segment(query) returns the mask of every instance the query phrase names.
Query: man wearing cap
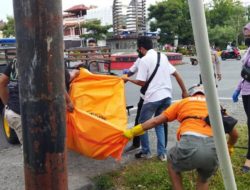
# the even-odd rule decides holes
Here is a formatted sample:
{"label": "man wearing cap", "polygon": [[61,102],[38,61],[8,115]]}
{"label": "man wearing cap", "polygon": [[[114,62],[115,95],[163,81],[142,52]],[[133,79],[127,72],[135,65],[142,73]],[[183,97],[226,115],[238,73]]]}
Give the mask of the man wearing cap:
{"label": "man wearing cap", "polygon": [[[208,114],[204,90],[202,85],[198,84],[188,89],[189,97],[176,102],[169,107],[160,115],[134,127],[125,131],[124,136],[130,139],[138,135],[142,135],[145,131],[155,127],[160,124],[171,121],[178,120],[180,125],[177,131],[177,139],[178,141],[175,146],[168,151],[167,160],[168,158],[168,172],[172,181],[173,189],[183,189],[181,174],[181,172],[188,171],[196,169],[198,173],[197,185],[197,189],[204,190],[208,189],[209,185],[208,179],[216,172],[218,165],[218,161],[215,149],[215,146],[213,138],[213,134],[211,126],[206,123],[204,119]],[[228,143],[228,150],[230,154],[233,152],[233,145],[237,142],[238,136],[237,130],[233,127],[229,129],[225,127],[225,132],[229,134]]]}
{"label": "man wearing cap", "polygon": [[153,118],[126,131],[125,130],[124,136],[130,139],[135,136],[143,134],[147,130],[153,128],[162,123],[177,120],[181,123],[177,131],[177,139],[178,141],[175,146],[168,151],[167,159],[168,161],[167,167],[172,183],[173,189],[183,189],[181,174],[181,172],[188,171],[196,169],[198,173],[197,185],[197,189],[208,189],[209,185],[208,179],[214,174],[218,167],[218,163],[213,136],[212,129],[203,119],[196,119],[191,117],[194,116],[204,118],[208,115],[208,112],[202,84],[192,87],[188,90],[190,97],[186,98],[174,103],[158,116]]}

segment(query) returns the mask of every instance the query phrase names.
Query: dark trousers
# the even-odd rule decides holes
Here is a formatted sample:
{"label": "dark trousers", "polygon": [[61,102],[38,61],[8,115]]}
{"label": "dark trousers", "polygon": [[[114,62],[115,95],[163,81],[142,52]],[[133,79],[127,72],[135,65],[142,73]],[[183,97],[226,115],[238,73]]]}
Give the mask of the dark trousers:
{"label": "dark trousers", "polygon": [[248,149],[246,157],[250,160],[250,95],[242,95],[243,104],[244,108],[247,118],[248,136]]}
{"label": "dark trousers", "polygon": [[[135,126],[139,124],[139,118],[141,110],[144,100],[141,97],[137,105],[137,111],[134,126],[135,124]],[[165,141],[165,149],[167,146],[168,128],[168,124],[166,123],[164,123],[164,127]],[[133,138],[133,142],[132,145],[136,147],[139,147],[140,145],[140,136],[137,136]]]}
{"label": "dark trousers", "polygon": [[[135,126],[139,124],[139,122],[138,122],[141,110],[141,109],[144,101],[141,97],[137,105],[137,111],[134,126],[135,124]],[[137,136],[133,138],[133,146],[139,147],[140,145],[140,138],[141,137]]]}

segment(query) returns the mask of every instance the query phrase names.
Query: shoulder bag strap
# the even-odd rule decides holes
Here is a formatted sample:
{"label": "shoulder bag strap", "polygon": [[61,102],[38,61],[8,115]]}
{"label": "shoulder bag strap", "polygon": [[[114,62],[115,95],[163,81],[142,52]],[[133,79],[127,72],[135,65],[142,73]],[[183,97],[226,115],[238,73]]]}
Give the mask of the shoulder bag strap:
{"label": "shoulder bag strap", "polygon": [[188,116],[184,118],[180,121],[182,122],[187,119],[191,119],[189,118],[194,119],[198,119],[203,120],[205,119],[199,116]]}
{"label": "shoulder bag strap", "polygon": [[145,93],[147,90],[150,83],[154,77],[159,67],[160,63],[160,52],[157,52],[157,63],[155,68],[148,81],[146,81],[145,85],[141,88],[140,92],[144,95],[145,95]]}

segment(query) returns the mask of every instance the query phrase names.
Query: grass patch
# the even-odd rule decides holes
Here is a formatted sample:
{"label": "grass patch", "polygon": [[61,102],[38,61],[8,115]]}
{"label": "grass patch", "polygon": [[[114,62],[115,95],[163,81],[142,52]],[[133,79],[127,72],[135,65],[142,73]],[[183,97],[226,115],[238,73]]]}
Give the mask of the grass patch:
{"label": "grass patch", "polygon": [[[96,177],[94,181],[98,190],[171,190],[171,184],[169,176],[168,176],[166,163],[157,161],[159,160],[155,158],[150,160],[136,161],[126,166],[121,170]],[[250,174],[245,174],[241,172],[241,167],[245,161],[246,149],[239,148],[235,148],[235,151],[231,158],[235,177],[238,190],[250,190]],[[184,172],[182,176],[183,176],[183,182],[185,189],[195,189],[195,183],[197,175],[195,171],[189,172]],[[226,188],[224,188],[223,179],[220,170],[218,170],[215,176],[212,177],[210,181],[210,190],[222,190]],[[238,131],[240,136],[238,141],[235,147],[247,147],[247,139],[248,141],[247,132],[247,126],[237,126]]]}

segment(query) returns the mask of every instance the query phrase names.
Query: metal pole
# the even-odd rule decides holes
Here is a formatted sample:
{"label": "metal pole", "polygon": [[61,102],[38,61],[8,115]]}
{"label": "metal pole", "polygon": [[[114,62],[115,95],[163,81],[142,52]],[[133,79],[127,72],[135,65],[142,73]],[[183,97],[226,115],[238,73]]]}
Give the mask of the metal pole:
{"label": "metal pole", "polygon": [[17,56],[18,62],[20,98],[23,133],[23,140],[25,184],[25,190],[32,190],[43,189],[50,190],[68,190],[65,145],[65,104],[64,93],[65,89],[63,55],[63,39],[62,16],[62,5],[61,0],[19,0],[13,1],[14,11],[17,46]]}
{"label": "metal pole", "polygon": [[203,1],[201,0],[188,0],[193,30],[197,53],[199,64],[200,62],[200,68],[205,91],[209,115],[213,129],[214,138],[215,142],[216,149],[224,182],[224,185],[227,190],[235,190],[237,189],[234,176],[230,159],[227,146],[222,120],[220,112],[220,108],[217,91],[215,85],[215,81],[213,73],[211,55],[209,45],[205,15]]}

